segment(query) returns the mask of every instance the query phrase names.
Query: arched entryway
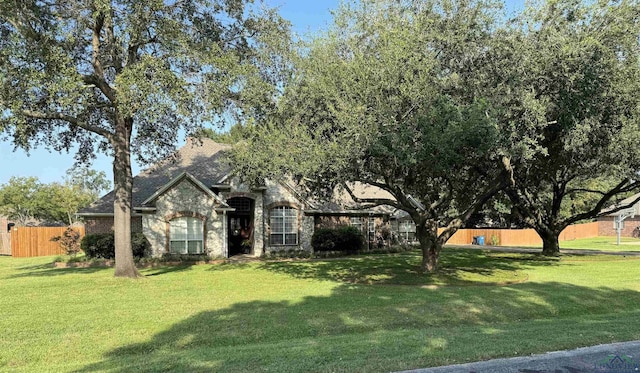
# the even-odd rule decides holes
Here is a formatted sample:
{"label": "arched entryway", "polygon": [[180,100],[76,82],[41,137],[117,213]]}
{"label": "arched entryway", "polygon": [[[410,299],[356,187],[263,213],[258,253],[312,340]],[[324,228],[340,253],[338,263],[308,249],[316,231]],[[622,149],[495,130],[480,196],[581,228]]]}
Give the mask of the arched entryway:
{"label": "arched entryway", "polygon": [[236,255],[253,253],[254,239],[254,200],[246,197],[235,197],[227,200],[227,204],[236,210],[228,213],[228,257]]}

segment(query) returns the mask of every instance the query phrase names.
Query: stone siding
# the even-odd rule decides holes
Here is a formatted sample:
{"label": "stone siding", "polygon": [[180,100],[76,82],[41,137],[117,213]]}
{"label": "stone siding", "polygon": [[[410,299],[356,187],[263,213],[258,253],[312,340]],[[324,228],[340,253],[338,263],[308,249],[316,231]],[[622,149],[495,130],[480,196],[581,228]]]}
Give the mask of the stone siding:
{"label": "stone siding", "polygon": [[151,244],[153,256],[159,256],[169,251],[168,243],[169,221],[173,218],[181,216],[200,216],[204,218],[204,229],[205,233],[204,242],[206,253],[212,257],[226,257],[227,253],[224,249],[223,240],[223,223],[222,214],[215,211],[216,201],[195,185],[189,179],[184,179],[167,191],[156,200],[156,209],[155,214],[148,214],[143,216],[143,232]]}
{"label": "stone siding", "polygon": [[[237,197],[243,197],[251,199],[254,201],[254,214],[253,225],[254,229],[253,236],[253,247],[251,255],[255,257],[259,257],[264,253],[265,247],[265,226],[263,218],[264,212],[264,200],[262,191],[251,190],[246,184],[239,183],[237,180],[231,180],[230,184],[232,188],[230,192],[221,193],[222,198],[226,200]],[[225,248],[227,244],[225,241]]]}
{"label": "stone siding", "polygon": [[[314,220],[312,216],[305,216],[304,211],[304,206],[301,200],[288,188],[279,183],[267,180],[265,184],[266,188],[264,195],[264,204],[263,219],[265,228],[264,232],[265,252],[273,252],[289,250],[299,250],[312,251],[311,238],[314,228]],[[270,213],[272,209],[279,206],[289,206],[297,209],[298,213],[298,245],[271,245],[269,240],[270,234]]]}

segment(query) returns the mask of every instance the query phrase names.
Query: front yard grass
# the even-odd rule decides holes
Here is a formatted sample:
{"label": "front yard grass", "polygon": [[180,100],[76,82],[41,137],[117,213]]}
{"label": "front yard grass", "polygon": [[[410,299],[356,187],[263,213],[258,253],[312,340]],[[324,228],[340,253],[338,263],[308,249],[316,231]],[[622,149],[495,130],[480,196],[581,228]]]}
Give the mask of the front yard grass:
{"label": "front yard grass", "polygon": [[78,372],[197,371],[267,371],[288,372],[317,371],[382,372],[528,354],[640,338],[640,259],[606,256],[565,256],[549,259],[533,255],[480,252],[476,250],[445,249],[442,258],[443,271],[434,277],[415,274],[420,259],[419,252],[311,261],[272,261],[243,264],[185,265],[142,269],[146,278],[139,281],[115,279],[111,268],[51,268],[51,258],[20,259],[0,257],[0,371],[73,371]]}
{"label": "front yard grass", "polygon": [[614,236],[602,236],[600,237],[579,239],[568,241],[560,241],[560,249],[581,249],[590,250],[613,251],[640,251],[640,239],[635,238],[621,237],[621,244],[617,246],[617,238]]}

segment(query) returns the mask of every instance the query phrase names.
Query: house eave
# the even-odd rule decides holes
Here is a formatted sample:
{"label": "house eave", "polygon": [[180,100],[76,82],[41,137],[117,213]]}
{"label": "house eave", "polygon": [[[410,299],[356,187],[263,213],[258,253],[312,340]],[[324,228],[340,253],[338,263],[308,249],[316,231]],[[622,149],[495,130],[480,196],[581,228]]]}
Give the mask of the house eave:
{"label": "house eave", "polygon": [[370,216],[380,216],[391,215],[386,212],[377,212],[365,210],[335,210],[329,211],[323,210],[319,210],[305,210],[305,215],[337,215],[335,216],[344,215],[357,215],[361,216],[365,215]]}
{"label": "house eave", "polygon": [[[114,215],[113,213],[109,213],[89,212],[85,212],[83,213],[77,213],[76,215],[80,217],[113,217]],[[143,214],[137,213],[131,213],[132,218],[133,217],[141,217],[142,215]]]}

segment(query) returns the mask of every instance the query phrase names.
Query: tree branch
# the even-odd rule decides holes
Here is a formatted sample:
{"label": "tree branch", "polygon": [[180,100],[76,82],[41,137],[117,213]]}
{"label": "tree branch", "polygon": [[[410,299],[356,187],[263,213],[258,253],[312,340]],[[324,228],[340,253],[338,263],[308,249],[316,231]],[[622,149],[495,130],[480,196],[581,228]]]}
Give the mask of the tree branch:
{"label": "tree branch", "polygon": [[[640,189],[640,181],[633,182],[628,185],[630,179],[625,179],[608,192],[603,195],[594,208],[586,212],[568,218],[564,220],[563,224],[567,226],[581,220],[593,218],[599,215],[602,209],[607,202],[609,202],[612,197],[619,194],[631,191],[636,189]],[[631,203],[623,206],[616,207],[606,212],[609,213],[616,212],[632,206],[640,200],[640,196]]]}
{"label": "tree branch", "polygon": [[360,207],[355,209],[363,209],[385,205],[388,205],[400,209],[405,209],[394,200],[383,198],[360,198],[356,196],[351,188],[345,183],[341,183],[353,201],[359,204],[368,204],[367,207]]}
{"label": "tree branch", "polygon": [[75,117],[67,115],[62,113],[54,112],[44,113],[25,109],[20,112],[28,118],[44,120],[61,120],[66,122],[72,125],[102,136],[106,138],[110,141],[113,136],[113,134],[107,130],[100,127],[94,126],[87,123],[79,120]]}

